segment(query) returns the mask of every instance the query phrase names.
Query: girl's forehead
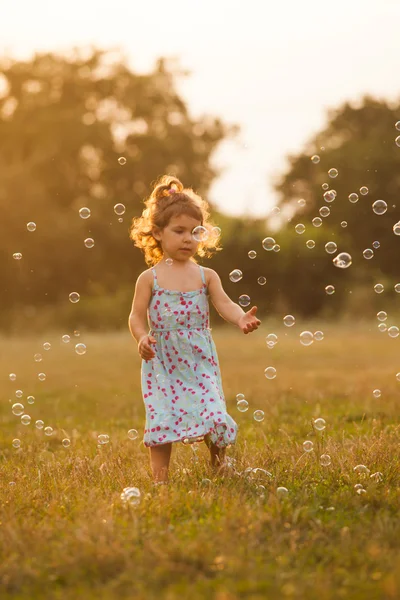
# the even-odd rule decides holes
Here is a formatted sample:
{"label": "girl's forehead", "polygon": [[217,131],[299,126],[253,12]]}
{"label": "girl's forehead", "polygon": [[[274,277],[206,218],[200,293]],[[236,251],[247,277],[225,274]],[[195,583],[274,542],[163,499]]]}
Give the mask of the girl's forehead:
{"label": "girl's forehead", "polygon": [[192,229],[197,226],[201,225],[201,222],[194,218],[188,215],[183,214],[181,215],[170,218],[169,226],[173,227],[174,226],[181,226],[186,227],[190,229]]}

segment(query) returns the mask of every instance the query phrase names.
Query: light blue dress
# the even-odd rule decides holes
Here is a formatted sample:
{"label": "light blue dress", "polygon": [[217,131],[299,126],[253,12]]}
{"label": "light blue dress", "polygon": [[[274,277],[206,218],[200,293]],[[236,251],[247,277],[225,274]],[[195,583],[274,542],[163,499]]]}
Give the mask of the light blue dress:
{"label": "light blue dress", "polygon": [[199,266],[203,283],[202,287],[196,290],[185,292],[161,288],[158,284],[156,270],[152,269],[154,280],[152,294],[148,309],[148,320],[151,334],[158,342],[151,346],[155,352],[155,358],[142,362],[141,377],[142,390],[146,413],[146,421],[143,442],[148,447],[172,442],[181,441],[185,443],[202,440],[203,436],[209,433],[211,441],[219,447],[224,448],[235,442],[238,426],[227,412],[225,402],[217,353],[209,325],[209,307],[207,287],[203,267]]}

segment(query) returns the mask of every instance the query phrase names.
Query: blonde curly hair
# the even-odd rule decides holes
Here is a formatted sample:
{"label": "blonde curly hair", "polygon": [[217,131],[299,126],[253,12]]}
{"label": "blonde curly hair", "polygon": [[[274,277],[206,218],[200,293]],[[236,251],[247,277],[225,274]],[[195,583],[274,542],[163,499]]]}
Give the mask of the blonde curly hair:
{"label": "blonde curly hair", "polygon": [[208,203],[199,196],[190,188],[185,188],[178,178],[168,175],[164,175],[155,182],[154,187],[150,195],[144,202],[146,206],[140,217],[133,218],[129,232],[129,236],[136,246],[144,252],[145,261],[148,266],[153,266],[159,262],[163,256],[163,252],[160,242],[154,238],[152,231],[156,227],[162,230],[167,226],[171,218],[185,214],[201,222],[201,225],[207,229],[208,237],[203,241],[199,242],[197,253],[200,257],[211,257],[214,251],[223,250],[218,246],[220,230],[211,223]]}

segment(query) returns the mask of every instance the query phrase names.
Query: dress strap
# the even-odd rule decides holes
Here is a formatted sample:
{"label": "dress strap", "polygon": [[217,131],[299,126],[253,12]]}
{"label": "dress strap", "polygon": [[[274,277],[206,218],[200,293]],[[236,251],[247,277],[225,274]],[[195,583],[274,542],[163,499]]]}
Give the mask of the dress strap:
{"label": "dress strap", "polygon": [[157,276],[155,268],[154,267],[151,269],[153,274],[153,278],[154,288],[157,289],[159,287],[158,284]]}
{"label": "dress strap", "polygon": [[202,280],[204,285],[206,285],[206,283],[204,269],[203,267],[199,265],[201,276]]}

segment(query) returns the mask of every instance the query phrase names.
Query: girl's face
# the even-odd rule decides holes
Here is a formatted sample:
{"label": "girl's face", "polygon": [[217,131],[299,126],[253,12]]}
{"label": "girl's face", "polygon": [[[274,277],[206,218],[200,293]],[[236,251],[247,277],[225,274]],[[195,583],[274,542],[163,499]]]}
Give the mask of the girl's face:
{"label": "girl's face", "polygon": [[201,222],[190,216],[183,214],[179,216],[172,217],[167,225],[161,230],[157,228],[153,231],[154,238],[160,241],[165,257],[180,262],[184,262],[194,256],[197,250],[199,243],[193,238],[192,233],[194,228],[201,225]]}

